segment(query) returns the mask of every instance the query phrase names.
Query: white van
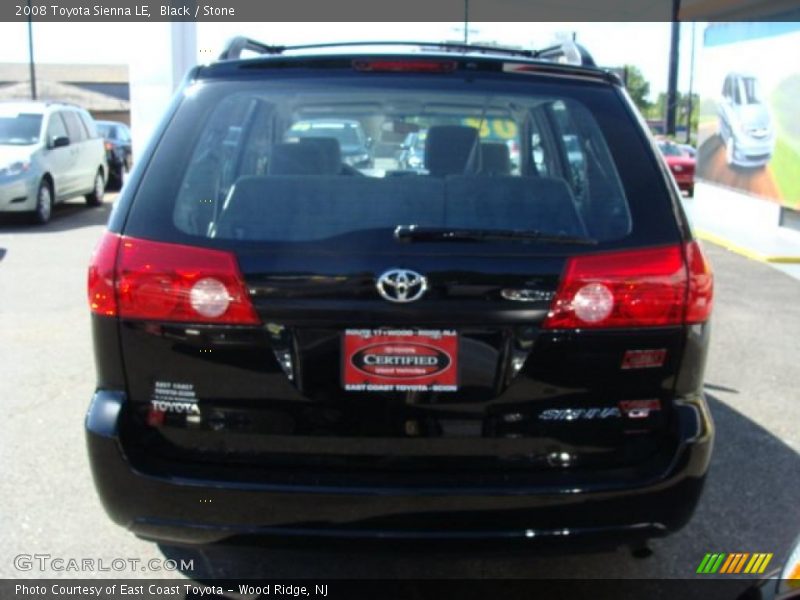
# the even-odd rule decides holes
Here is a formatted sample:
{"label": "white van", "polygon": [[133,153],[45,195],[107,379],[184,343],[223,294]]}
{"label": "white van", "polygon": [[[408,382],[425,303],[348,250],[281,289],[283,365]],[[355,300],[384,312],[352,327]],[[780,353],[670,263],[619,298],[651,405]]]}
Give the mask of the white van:
{"label": "white van", "polygon": [[46,223],[51,217],[53,204],[83,194],[89,206],[101,205],[108,170],[103,140],[98,134],[93,119],[85,110],[72,105],[44,102],[0,103],[0,212],[30,212],[35,222]]}

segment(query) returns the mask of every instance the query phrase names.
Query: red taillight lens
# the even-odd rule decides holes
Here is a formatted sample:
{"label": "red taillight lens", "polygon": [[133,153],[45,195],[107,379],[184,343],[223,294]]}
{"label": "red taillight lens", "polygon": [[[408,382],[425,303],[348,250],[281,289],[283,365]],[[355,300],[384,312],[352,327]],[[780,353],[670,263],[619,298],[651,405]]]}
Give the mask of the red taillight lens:
{"label": "red taillight lens", "polygon": [[352,64],[354,69],[358,71],[369,72],[406,72],[429,73],[443,73],[455,71],[457,64],[455,61],[443,60],[403,60],[381,59],[366,59],[364,60],[354,60]]}
{"label": "red taillight lens", "polygon": [[686,257],[689,279],[686,313],[686,322],[690,324],[705,322],[710,316],[713,304],[713,273],[700,245],[696,240],[686,245]]}
{"label": "red taillight lens", "polygon": [[90,310],[94,313],[107,316],[116,316],[118,310],[114,286],[115,282],[115,265],[120,239],[118,235],[106,231],[96,247],[90,262],[87,285]]}
{"label": "red taillight lens", "polygon": [[[115,240],[116,270],[116,313],[106,312],[101,313],[127,318],[204,323],[257,324],[259,320],[250,301],[234,255],[223,251],[122,237],[107,233],[101,246],[107,238]],[[90,272],[90,303],[94,295],[92,288],[94,262]],[[110,282],[114,285],[113,261]],[[92,302],[92,311],[98,312]]]}
{"label": "red taillight lens", "polygon": [[[685,250],[690,272],[693,267],[698,273],[697,277],[689,277],[681,246],[674,246],[573,257],[568,261],[565,272],[550,311],[543,324],[543,328],[552,329],[638,327],[676,325],[706,320],[710,313],[711,280],[707,265],[696,243],[692,242]],[[699,309],[701,305],[708,308],[704,313]]]}

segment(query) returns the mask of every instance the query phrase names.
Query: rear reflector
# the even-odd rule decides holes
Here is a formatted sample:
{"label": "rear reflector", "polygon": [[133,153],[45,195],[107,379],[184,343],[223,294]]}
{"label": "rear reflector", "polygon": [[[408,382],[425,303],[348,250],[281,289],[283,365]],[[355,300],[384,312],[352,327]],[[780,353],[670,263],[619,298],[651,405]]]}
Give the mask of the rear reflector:
{"label": "rear reflector", "polygon": [[106,231],[94,251],[90,263],[87,282],[90,310],[94,313],[106,316],[116,316],[118,311],[115,290],[115,264],[120,240],[119,236]]}
{"label": "rear reflector", "polygon": [[700,245],[696,240],[686,245],[686,258],[689,280],[687,296],[686,321],[688,324],[701,323],[707,321],[711,314],[713,303],[713,273]]}
{"label": "rear reflector", "polygon": [[665,326],[704,322],[710,315],[713,284],[711,272],[698,244],[692,241],[684,249],[678,245],[638,250],[579,256],[569,259],[561,283],[542,327],[548,329],[605,328]]}
{"label": "rear reflector", "polygon": [[163,243],[118,236],[107,232],[101,241],[89,270],[89,293],[91,310],[96,313],[126,318],[203,323],[258,324],[259,320],[252,306],[234,255],[228,252],[204,248]]}
{"label": "rear reflector", "polygon": [[457,64],[455,61],[443,60],[403,60],[381,59],[360,59],[353,61],[353,68],[358,71],[369,72],[405,72],[428,73],[445,73],[455,71]]}

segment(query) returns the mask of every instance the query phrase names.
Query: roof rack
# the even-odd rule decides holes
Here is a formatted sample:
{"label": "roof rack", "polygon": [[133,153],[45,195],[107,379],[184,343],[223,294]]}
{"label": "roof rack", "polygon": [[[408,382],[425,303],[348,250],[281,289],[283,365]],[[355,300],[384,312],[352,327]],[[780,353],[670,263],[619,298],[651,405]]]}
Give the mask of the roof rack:
{"label": "roof rack", "polygon": [[536,58],[576,65],[589,66],[596,66],[594,59],[585,47],[570,40],[560,44],[538,50],[534,52],[534,57]]}
{"label": "roof rack", "polygon": [[487,54],[497,54],[560,62],[576,65],[595,66],[594,60],[585,48],[572,41],[568,41],[558,45],[538,50],[530,50],[446,42],[414,41],[373,41],[339,42],[295,45],[289,46],[269,45],[241,36],[230,39],[218,60],[236,60],[241,58],[242,52],[249,51],[262,55],[266,54],[275,55],[289,51],[321,49],[343,47],[386,46],[396,46],[430,48],[435,48],[447,51],[473,52]]}

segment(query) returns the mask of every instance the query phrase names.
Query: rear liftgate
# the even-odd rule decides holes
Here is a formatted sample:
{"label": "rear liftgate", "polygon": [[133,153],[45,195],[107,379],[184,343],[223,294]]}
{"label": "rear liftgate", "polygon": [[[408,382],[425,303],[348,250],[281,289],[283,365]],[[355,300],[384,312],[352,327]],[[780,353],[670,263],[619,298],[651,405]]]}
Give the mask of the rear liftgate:
{"label": "rear liftgate", "polygon": [[565,258],[442,256],[433,266],[406,258],[401,269],[379,256],[359,257],[357,272],[340,272],[341,257],[233,253],[108,235],[103,239],[90,270],[90,296],[94,313],[119,317],[130,398],[122,433],[133,463],[143,470],[190,474],[191,464],[220,465],[219,477],[262,477],[257,468],[269,467],[273,479],[327,481],[397,481],[406,472],[417,483],[506,482],[538,473],[601,468],[639,469],[654,465],[658,456],[672,457],[676,437],[671,412],[672,393],[683,350],[686,325],[706,321],[711,306],[711,276],[697,243]]}

